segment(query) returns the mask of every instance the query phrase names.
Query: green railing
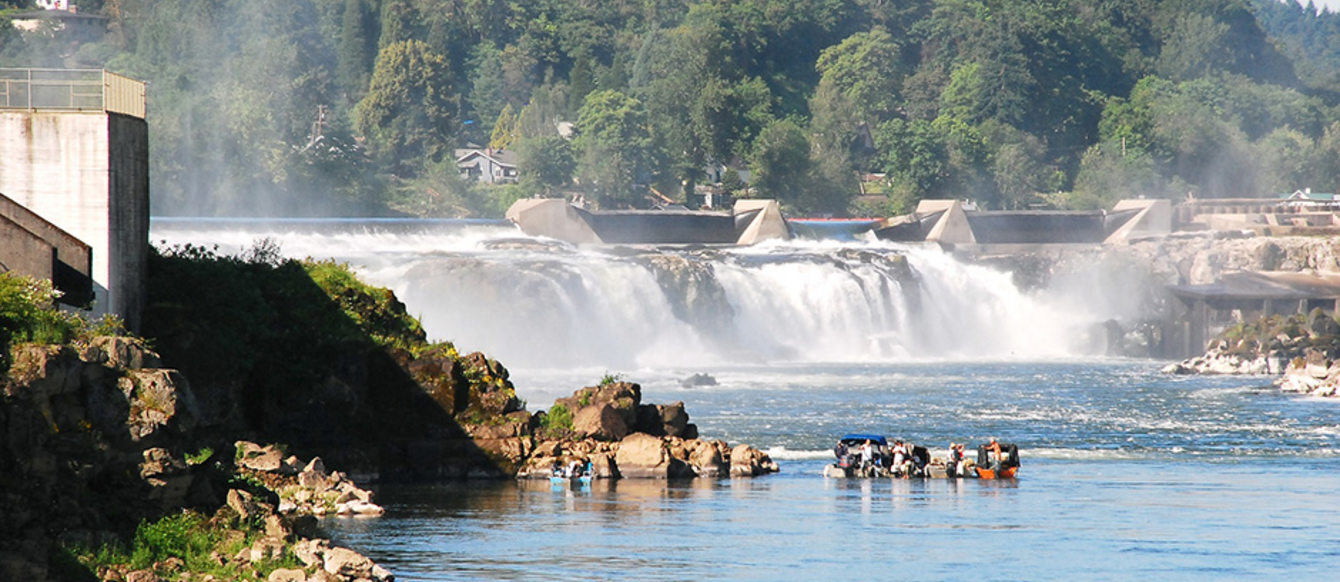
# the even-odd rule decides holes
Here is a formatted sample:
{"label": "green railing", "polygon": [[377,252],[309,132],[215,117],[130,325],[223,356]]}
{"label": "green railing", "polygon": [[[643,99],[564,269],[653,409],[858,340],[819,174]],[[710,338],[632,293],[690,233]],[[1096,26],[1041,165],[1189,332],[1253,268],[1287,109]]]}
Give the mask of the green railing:
{"label": "green railing", "polygon": [[106,111],[144,118],[146,105],[145,84],[107,71],[94,69],[0,69],[0,109]]}

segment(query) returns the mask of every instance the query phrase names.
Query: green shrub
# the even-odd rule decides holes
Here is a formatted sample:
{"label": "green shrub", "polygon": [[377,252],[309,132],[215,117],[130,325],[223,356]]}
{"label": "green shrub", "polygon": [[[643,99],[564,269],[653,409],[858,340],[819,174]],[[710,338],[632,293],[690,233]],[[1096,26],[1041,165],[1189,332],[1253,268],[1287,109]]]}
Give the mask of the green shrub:
{"label": "green shrub", "polygon": [[555,404],[542,419],[541,424],[541,430],[544,435],[550,438],[558,438],[564,436],[572,430],[573,426],[573,414],[564,404]]}
{"label": "green shrub", "polygon": [[155,522],[142,522],[135,532],[131,557],[131,564],[138,569],[145,568],[171,557],[179,558],[189,565],[196,561],[197,556],[207,555],[217,542],[203,526],[206,520],[200,515],[190,511],[165,517]]}

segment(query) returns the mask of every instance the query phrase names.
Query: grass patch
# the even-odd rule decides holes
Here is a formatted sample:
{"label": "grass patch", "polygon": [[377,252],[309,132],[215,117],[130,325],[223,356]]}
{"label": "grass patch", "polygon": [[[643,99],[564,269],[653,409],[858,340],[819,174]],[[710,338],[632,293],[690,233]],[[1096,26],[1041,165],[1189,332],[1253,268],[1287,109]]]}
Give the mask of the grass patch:
{"label": "grass patch", "polygon": [[67,547],[63,548],[91,573],[103,568],[112,568],[124,571],[151,570],[160,576],[173,579],[181,572],[190,572],[196,575],[208,575],[220,580],[264,580],[277,568],[301,568],[301,562],[286,553],[283,557],[258,562],[217,560],[217,556],[234,556],[262,537],[263,531],[252,523],[244,530],[231,530],[195,511],[183,511],[152,521],[141,521],[128,543],[109,543],[96,548]]}

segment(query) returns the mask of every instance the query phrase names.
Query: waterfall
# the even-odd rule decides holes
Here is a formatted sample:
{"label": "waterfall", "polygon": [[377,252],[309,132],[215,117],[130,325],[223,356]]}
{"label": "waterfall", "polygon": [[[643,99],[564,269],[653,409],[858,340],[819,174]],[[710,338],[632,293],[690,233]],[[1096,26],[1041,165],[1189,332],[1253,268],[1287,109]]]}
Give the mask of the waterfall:
{"label": "waterfall", "polygon": [[292,229],[171,223],[152,227],[151,237],[157,245],[190,244],[216,245],[224,253],[239,252],[263,237],[273,239],[287,257],[333,258],[353,266],[368,282],[391,288],[422,321],[432,340],[451,340],[463,351],[480,350],[516,368],[602,367],[609,369],[718,366],[734,363],[823,362],[857,363],[917,359],[1038,359],[1081,354],[1093,317],[1074,306],[1084,304],[1019,290],[1008,273],[960,262],[937,248],[886,243],[780,242],[748,247],[575,247],[549,240],[526,237],[507,227],[474,225],[448,229]]}

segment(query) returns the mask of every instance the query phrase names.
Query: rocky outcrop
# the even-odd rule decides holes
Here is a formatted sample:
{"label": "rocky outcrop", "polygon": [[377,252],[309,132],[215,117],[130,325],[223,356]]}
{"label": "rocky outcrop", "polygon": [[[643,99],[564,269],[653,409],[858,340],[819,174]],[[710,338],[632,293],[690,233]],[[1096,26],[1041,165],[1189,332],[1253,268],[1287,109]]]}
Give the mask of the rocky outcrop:
{"label": "rocky outcrop", "polygon": [[558,399],[548,415],[555,415],[556,408],[572,414],[572,428],[554,427],[544,413],[537,413],[537,425],[551,425],[540,433],[543,437],[517,474],[523,478],[549,478],[554,467],[562,467],[574,461],[590,461],[594,478],[671,479],[688,478],[751,477],[779,471],[778,465],[766,454],[749,445],[731,446],[723,441],[701,439],[682,402],[665,405],[641,403],[641,385],[627,382],[609,382],[598,386],[582,388],[569,397]]}
{"label": "rocky outcrop", "polygon": [[373,492],[359,488],[342,471],[328,472],[322,459],[317,456],[306,463],[291,455],[284,457],[282,451],[274,445],[264,446],[246,441],[239,441],[235,443],[237,468],[240,474],[256,478],[277,494],[280,500],[277,510],[280,514],[313,515],[382,515],[385,509],[373,502]]}
{"label": "rocky outcrop", "polygon": [[[238,455],[218,454],[199,438],[213,428],[201,414],[189,382],[177,371],[160,368],[160,359],[139,340],[121,337],[101,337],[71,346],[21,345],[13,348],[10,369],[0,382],[0,492],[0,580],[52,580],[68,575],[55,573],[49,560],[62,545],[77,544],[92,548],[143,520],[178,513],[184,508],[213,513],[218,528],[235,530],[221,535],[245,537],[241,523],[264,524],[267,535],[240,555],[217,557],[217,563],[246,564],[248,568],[282,554],[292,544],[319,534],[310,516],[324,512],[379,513],[368,492],[356,487],[341,473],[327,473],[318,459],[303,465],[294,457],[284,458],[277,448],[238,442]],[[103,580],[175,580],[186,574],[185,565],[175,558],[162,560],[145,570],[109,566],[96,573]],[[389,574],[375,566],[331,569],[329,559],[285,578],[296,580],[390,580]],[[239,472],[273,488],[263,494],[281,503],[277,506],[253,492],[230,488],[229,483]]]}
{"label": "rocky outcrop", "polygon": [[1276,381],[1276,385],[1283,391],[1321,397],[1335,397],[1340,394],[1340,361],[1333,355],[1317,349],[1308,349],[1303,356],[1291,360],[1285,369],[1283,377]]}
{"label": "rocky outcrop", "polygon": [[1169,365],[1162,370],[1166,373],[1181,374],[1245,374],[1280,375],[1273,383],[1284,391],[1323,397],[1335,397],[1340,390],[1340,323],[1331,315],[1318,309],[1306,315],[1277,316],[1234,326],[1212,341],[1204,355]]}

